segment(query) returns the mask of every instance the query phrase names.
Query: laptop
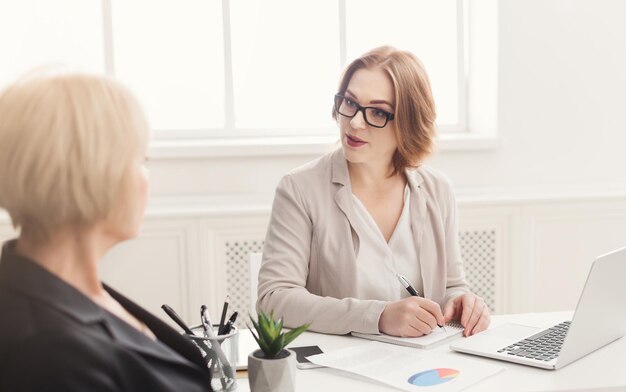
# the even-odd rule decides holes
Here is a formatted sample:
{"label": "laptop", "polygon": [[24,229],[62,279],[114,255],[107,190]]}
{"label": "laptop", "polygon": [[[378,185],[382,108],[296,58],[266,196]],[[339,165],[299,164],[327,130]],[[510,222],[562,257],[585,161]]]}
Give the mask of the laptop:
{"label": "laptop", "polygon": [[571,321],[566,320],[548,329],[544,329],[518,324],[505,324],[470,337],[453,342],[449,347],[454,351],[481,356],[547,369],[559,369],[608,344],[624,336],[626,329],[626,247],[598,257],[592,265],[573,317]]}

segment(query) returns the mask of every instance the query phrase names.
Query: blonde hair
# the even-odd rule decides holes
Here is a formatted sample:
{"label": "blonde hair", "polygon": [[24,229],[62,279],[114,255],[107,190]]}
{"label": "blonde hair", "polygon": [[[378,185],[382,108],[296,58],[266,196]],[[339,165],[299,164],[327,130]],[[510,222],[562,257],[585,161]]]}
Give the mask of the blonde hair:
{"label": "blonde hair", "polygon": [[128,173],[133,162],[147,147],[149,128],[139,104],[129,91],[116,81],[107,77],[78,74],[51,75],[41,74],[19,80],[0,94],[0,207],[7,210],[15,227],[28,230],[38,237],[46,238],[56,229],[65,225],[89,225],[109,216],[118,205],[129,180]]}
{"label": "blonde hair", "polygon": [[[435,147],[436,125],[436,109],[428,76],[423,65],[415,55],[406,51],[401,51],[390,46],[382,46],[369,51],[353,61],[347,66],[340,79],[338,93],[344,94],[353,75],[358,70],[364,68],[369,69],[378,68],[384,71],[390,78],[394,86],[395,96],[394,118],[396,131],[397,149],[392,159],[394,174],[401,172],[406,168],[419,166],[426,157],[431,154]],[[338,117],[333,109],[333,119]]]}

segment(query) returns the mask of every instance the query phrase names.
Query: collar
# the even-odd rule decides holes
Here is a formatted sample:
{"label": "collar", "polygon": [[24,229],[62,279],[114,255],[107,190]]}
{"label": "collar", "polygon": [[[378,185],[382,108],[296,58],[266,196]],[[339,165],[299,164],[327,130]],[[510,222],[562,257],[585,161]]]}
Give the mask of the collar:
{"label": "collar", "polygon": [[26,296],[37,300],[59,311],[69,317],[83,324],[91,324],[104,321],[105,313],[103,309],[78,290],[32,260],[15,253],[16,240],[11,240],[4,244],[0,261],[0,283]]}
{"label": "collar", "polygon": [[[68,317],[88,327],[100,323],[106,330],[112,340],[129,349],[169,361],[189,366],[189,361],[202,365],[202,357],[193,344],[159,319],[108,286],[104,284],[104,289],[130,313],[149,327],[160,341],[155,342],[99,306],[81,292],[29,258],[23,257],[15,252],[16,239],[4,243],[0,260],[0,284],[59,311]],[[171,350],[177,351],[182,357],[172,354]],[[166,348],[161,342],[171,346]]]}
{"label": "collar", "polygon": [[[104,287],[113,298],[132,315],[147,325],[147,326],[163,344],[156,344],[140,332],[131,327],[127,326],[124,322],[115,317],[110,317],[109,320],[112,327],[111,332],[114,338],[121,344],[136,351],[162,358],[167,360],[179,362],[187,364],[182,358],[204,367],[204,362],[199,351],[191,341],[176,331],[160,319],[129,299],[105,284]],[[172,356],[170,350],[175,351],[182,357]],[[169,347],[167,350],[165,345]]]}
{"label": "collar", "polygon": [[[333,183],[342,185],[350,188],[350,181],[347,162],[341,147],[332,152],[331,158],[331,180]],[[408,183],[411,190],[415,190],[420,187],[424,180],[419,171],[419,165],[416,169],[410,167],[405,169],[405,174]]]}
{"label": "collar", "polygon": [[336,184],[350,187],[350,182],[347,161],[344,155],[341,147],[334,151],[331,155],[331,181]]}
{"label": "collar", "polygon": [[[331,178],[333,183],[339,185],[334,197],[336,204],[346,217],[354,233],[353,240],[355,259],[360,247],[360,238],[364,237],[360,230],[359,225],[355,225],[356,219],[352,198],[352,194],[348,170],[347,161],[344,156],[341,147],[332,153],[331,158]],[[427,224],[428,215],[427,198],[424,191],[420,185],[425,181],[420,173],[420,167],[415,168],[407,168],[405,172],[410,191],[410,213],[413,230],[413,236],[417,254],[419,255],[422,248],[422,241],[424,229]],[[428,278],[432,275],[429,263],[420,263],[421,272],[423,279],[423,285],[424,295],[429,299],[433,290],[431,282]]]}
{"label": "collar", "polygon": [[414,191],[421,187],[421,185],[424,181],[419,171],[419,166],[415,168],[409,168],[405,169],[405,175],[407,179],[410,189]]}

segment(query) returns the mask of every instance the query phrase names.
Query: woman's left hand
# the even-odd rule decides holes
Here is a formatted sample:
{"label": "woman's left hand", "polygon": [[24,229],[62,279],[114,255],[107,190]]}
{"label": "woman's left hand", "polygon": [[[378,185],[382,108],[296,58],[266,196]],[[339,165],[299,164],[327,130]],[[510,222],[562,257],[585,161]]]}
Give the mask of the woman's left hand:
{"label": "woman's left hand", "polygon": [[460,320],[461,325],[464,327],[463,335],[468,336],[473,335],[479,332],[486,330],[490,323],[490,313],[488,307],[482,298],[472,293],[467,293],[455,297],[449,301],[444,307],[444,319],[446,323],[453,320]]}

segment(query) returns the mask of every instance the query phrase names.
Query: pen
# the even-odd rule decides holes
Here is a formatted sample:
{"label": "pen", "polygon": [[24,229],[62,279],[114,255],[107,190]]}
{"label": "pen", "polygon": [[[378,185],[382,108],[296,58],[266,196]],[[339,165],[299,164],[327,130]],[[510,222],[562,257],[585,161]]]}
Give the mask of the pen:
{"label": "pen", "polygon": [[[180,317],[171,307],[164,303],[161,307],[168,316],[181,327],[186,334],[191,336],[195,336],[194,332],[185,324]],[[196,345],[203,351],[207,354],[205,360],[208,364],[208,360],[212,357],[212,352],[207,344],[203,342],[199,342],[191,340]]]}
{"label": "pen", "polygon": [[230,318],[224,327],[223,332],[222,334],[225,335],[229,334],[231,331],[232,327],[237,319],[238,313],[236,310],[231,316]]}
{"label": "pen", "polygon": [[226,296],[222,311],[220,321],[218,328],[218,335],[224,334],[223,333],[223,328],[224,330],[226,316],[229,304],[229,295],[226,295]]}
{"label": "pen", "polygon": [[165,304],[163,304],[161,308],[163,309],[168,316],[182,328],[184,332],[190,335],[194,336],[194,334],[192,330],[186,325],[178,315],[172,308]]}
{"label": "pen", "polygon": [[[402,275],[396,272],[396,276],[400,282],[411,295],[411,296],[415,296],[419,297],[418,293],[407,278]],[[446,331],[445,326],[438,324],[437,324],[439,327],[444,329]]]}
{"label": "pen", "polygon": [[[235,378],[234,373],[232,367],[224,353],[221,348],[220,343],[216,344],[213,344],[212,347],[222,365],[223,370],[226,377],[233,379]],[[203,313],[203,316],[206,320],[209,326],[212,325],[210,316],[209,312],[205,310]],[[208,333],[208,337],[212,339],[217,339],[212,328],[208,328],[207,333]]]}
{"label": "pen", "polygon": [[200,314],[202,328],[203,328],[205,338],[206,337],[208,337],[208,329],[213,327],[209,324],[209,323],[206,316],[207,309],[206,305],[202,304]]}
{"label": "pen", "polygon": [[396,274],[397,277],[400,282],[405,288],[412,296],[419,296],[418,292],[415,289],[408,280],[407,278],[400,274]]}

